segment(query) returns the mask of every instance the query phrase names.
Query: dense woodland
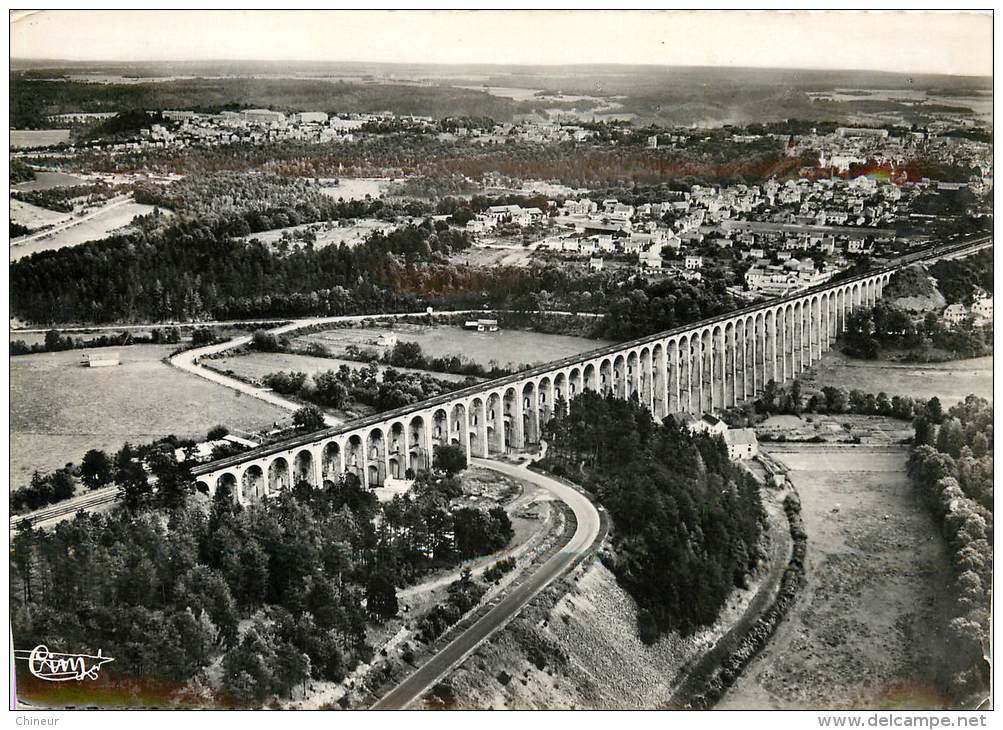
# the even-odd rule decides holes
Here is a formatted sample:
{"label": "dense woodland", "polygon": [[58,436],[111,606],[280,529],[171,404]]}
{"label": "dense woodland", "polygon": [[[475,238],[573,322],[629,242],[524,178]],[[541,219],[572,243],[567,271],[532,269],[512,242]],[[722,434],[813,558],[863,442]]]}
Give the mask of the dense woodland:
{"label": "dense woodland", "polygon": [[[176,702],[259,706],[271,696],[289,696],[311,679],[339,680],[359,661],[369,660],[372,650],[366,643],[366,621],[382,621],[397,613],[396,587],[417,581],[431,570],[503,548],[512,536],[511,522],[502,507],[487,511],[450,505],[462,493],[458,477],[440,471],[420,473],[412,493],[383,505],[350,474],[319,490],[302,483],[265,502],[241,509],[226,486],[210,501],[192,496],[190,478],[174,495],[182,498],[168,507],[159,491],[131,489],[135,498],[108,514],[81,514],[49,531],[22,528],[13,539],[11,557],[11,611],[14,632],[25,645],[98,646],[116,661],[101,674],[122,693],[153,685]],[[117,473],[113,479],[146,478],[139,463],[153,453],[130,452],[118,471],[132,463],[132,477]],[[207,666],[222,656],[223,675],[210,682]],[[455,462],[440,454],[436,460]]]}
{"label": "dense woodland", "polygon": [[621,400],[586,391],[567,404],[561,403],[545,431],[548,448],[545,465],[556,473],[565,474],[596,494],[613,519],[612,552],[604,557],[619,581],[638,603],[640,637],[650,644],[664,632],[676,630],[685,635],[714,622],[732,588],[746,584],[747,576],[761,557],[760,538],[765,518],[757,482],[729,460],[724,441],[706,434],[692,434],[671,419],[657,425],[636,399]]}
{"label": "dense woodland", "polygon": [[302,372],[280,371],[270,373],[263,378],[263,383],[276,392],[285,395],[291,395],[318,405],[335,409],[341,409],[356,404],[367,405],[380,412],[406,406],[466,386],[467,383],[439,379],[425,373],[402,372],[392,367],[385,368],[382,372],[373,362],[364,367],[356,368],[343,364],[336,370],[329,370],[308,375]]}
{"label": "dense woodland", "polygon": [[297,177],[383,177],[400,178],[416,175],[445,179],[456,175],[474,180],[493,172],[510,178],[556,180],[574,187],[593,187],[630,181],[654,183],[690,176],[712,183],[754,183],[774,177],[785,179],[798,176],[803,161],[798,158],[784,156],[779,150],[753,151],[742,147],[737,158],[729,135],[714,135],[712,144],[698,143],[693,148],[648,150],[642,142],[613,146],[597,143],[544,143],[509,140],[500,145],[474,146],[466,142],[442,141],[431,135],[391,134],[367,136],[348,144],[330,145],[285,141],[265,144],[236,143],[219,148],[151,150],[112,155],[95,150],[78,154],[72,163],[76,168],[106,172],[150,171],[188,175],[197,173],[261,171]]}
{"label": "dense woodland", "polygon": [[993,279],[994,269],[993,249],[984,249],[964,258],[940,260],[929,267],[929,273],[937,281],[937,287],[948,303],[956,303],[971,304],[973,294],[979,289],[991,293],[994,289]]}
{"label": "dense woodland", "polygon": [[946,688],[957,702],[984,697],[990,685],[989,647],[991,640],[991,612],[993,545],[993,406],[983,399],[971,395],[945,413],[938,407],[930,408],[916,417],[914,442],[909,461],[909,473],[918,492],[940,524],[953,555],[957,614],[946,621],[953,648],[953,663],[945,680]]}
{"label": "dense woodland", "polygon": [[299,314],[343,314],[364,311],[398,311],[418,308],[418,297],[393,285],[396,281],[421,278],[420,264],[470,245],[465,234],[434,230],[431,225],[410,226],[385,235],[378,233],[357,248],[333,247],[295,251],[283,256],[264,245],[216,235],[202,223],[186,222],[173,225],[163,233],[138,232],[83,246],[39,253],[11,264],[11,296],[15,313],[33,322],[72,321],[111,322],[245,318],[255,312]]}

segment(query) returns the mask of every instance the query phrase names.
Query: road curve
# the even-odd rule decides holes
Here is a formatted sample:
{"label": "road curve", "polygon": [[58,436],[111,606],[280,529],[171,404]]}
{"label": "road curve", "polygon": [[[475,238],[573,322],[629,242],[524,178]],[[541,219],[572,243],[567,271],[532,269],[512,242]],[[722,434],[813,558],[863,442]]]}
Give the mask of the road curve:
{"label": "road curve", "polygon": [[[290,411],[296,411],[302,405],[282,397],[268,389],[256,387],[240,380],[203,366],[198,362],[200,358],[246,345],[251,342],[251,335],[242,335],[223,342],[184,351],[169,358],[169,363],[176,368]],[[314,325],[327,325],[339,323],[413,316],[427,316],[427,311],[420,312],[367,314],[309,318],[295,320],[267,331],[273,334],[279,335]],[[482,315],[496,312],[501,310],[486,310],[469,309],[465,310],[444,310],[436,312],[437,315]],[[325,413],[325,422],[328,427],[340,425],[345,421]],[[565,316],[576,314],[566,311],[554,311],[547,313]]]}
{"label": "road curve", "polygon": [[[223,342],[184,351],[169,358],[170,364],[178,369],[232,389],[289,411],[295,411],[301,408],[300,404],[281,396],[266,388],[259,388],[201,365],[199,359],[208,355],[213,355],[251,343],[251,335],[242,335]],[[422,316],[427,312],[356,315],[312,318],[296,320],[267,331],[278,336],[294,330],[315,325],[409,316]],[[325,413],[324,418],[326,426],[337,426],[345,421]],[[467,314],[478,310],[467,310],[450,313]]]}
{"label": "road curve", "polygon": [[502,597],[496,605],[372,706],[372,709],[405,709],[450,670],[461,662],[483,642],[504,626],[539,593],[562,574],[580,557],[585,554],[600,532],[600,515],[592,503],[578,491],[551,478],[517,465],[481,459],[471,459],[472,464],[497,471],[516,478],[529,481],[548,491],[568,505],[574,513],[577,521],[577,529],[567,544],[534,572],[529,578]]}

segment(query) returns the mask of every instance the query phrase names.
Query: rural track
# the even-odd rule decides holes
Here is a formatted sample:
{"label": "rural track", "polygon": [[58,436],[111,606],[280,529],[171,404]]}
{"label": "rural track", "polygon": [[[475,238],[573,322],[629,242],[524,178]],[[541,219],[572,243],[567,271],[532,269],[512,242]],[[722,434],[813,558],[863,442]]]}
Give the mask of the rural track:
{"label": "rural track", "polygon": [[552,478],[530,470],[524,465],[515,465],[475,458],[471,464],[497,471],[506,475],[529,481],[550,492],[572,509],[577,521],[576,531],[567,543],[524,581],[502,597],[482,616],[375,703],[370,709],[406,709],[443,676],[463,661],[485,641],[505,626],[538,594],[563,574],[588,552],[600,532],[601,518],[594,505],[580,492]]}
{"label": "rural track", "polygon": [[[201,365],[198,361],[204,357],[217,354],[250,344],[251,334],[238,336],[224,342],[184,351],[169,358],[168,362],[175,368],[293,412],[300,408],[301,404],[279,396],[269,389],[257,387]],[[291,321],[267,331],[271,334],[281,335],[310,326],[402,317],[427,316],[427,311],[419,312],[363,314],[308,318]],[[464,310],[444,310],[434,313],[438,315],[480,315],[491,314],[507,310],[491,310],[468,309]],[[325,413],[326,426],[339,426],[344,420]],[[548,315],[579,316],[579,313],[564,311],[547,311]],[[580,316],[592,316],[587,313]]]}
{"label": "rural track", "polygon": [[111,199],[104,205],[78,218],[72,218],[51,228],[42,230],[11,241],[12,252],[20,245],[44,238],[74,227],[88,221],[101,214],[132,201],[131,196],[118,196]]}
{"label": "rural track", "polygon": [[11,532],[16,531],[20,523],[28,518],[35,527],[40,523],[74,514],[81,510],[87,510],[113,503],[119,500],[119,491],[115,488],[111,488],[76,499],[71,502],[61,503],[42,508],[27,514],[12,516],[10,520]]}

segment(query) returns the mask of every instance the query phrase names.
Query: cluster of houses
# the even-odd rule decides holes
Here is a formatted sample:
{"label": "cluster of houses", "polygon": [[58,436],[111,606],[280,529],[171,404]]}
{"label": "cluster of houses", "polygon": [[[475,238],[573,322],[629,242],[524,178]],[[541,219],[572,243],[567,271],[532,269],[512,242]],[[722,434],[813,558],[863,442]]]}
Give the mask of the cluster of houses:
{"label": "cluster of houses", "polygon": [[586,142],[594,137],[594,132],[575,124],[564,124],[548,121],[528,121],[519,123],[500,123],[489,129],[459,126],[448,131],[440,132],[436,137],[441,141],[449,142],[463,140],[475,145],[498,145],[513,141],[541,143]]}
{"label": "cluster of houses", "polygon": [[942,313],[942,320],[949,326],[957,326],[971,319],[976,324],[993,323],[993,295],[979,291],[974,297],[972,305],[968,307],[961,303],[952,304],[947,306]]}
{"label": "cluster of houses", "polygon": [[300,112],[289,114],[267,109],[246,109],[237,111],[225,110],[218,114],[208,114],[185,110],[168,110],[161,113],[165,122],[140,130],[136,138],[103,146],[104,150],[110,152],[125,152],[156,148],[210,147],[241,143],[261,143],[288,140],[316,143],[328,143],[351,142],[367,123],[398,119],[391,113],[329,115],[323,112]]}
{"label": "cluster of houses", "polygon": [[[784,296],[823,283],[848,265],[854,257],[870,254],[896,241],[893,228],[879,228],[874,225],[899,215],[912,197],[898,186],[864,177],[852,180],[793,180],[782,183],[771,179],[760,185],[707,186],[693,185],[690,190],[665,192],[665,200],[632,205],[611,198],[599,201],[584,197],[548,202],[544,209],[507,205],[488,208],[466,224],[472,234],[489,234],[501,227],[513,225],[523,227],[544,223],[548,226],[537,249],[579,257],[589,257],[589,268],[602,271],[609,256],[636,256],[638,266],[645,270],[666,270],[688,279],[700,280],[705,257],[692,250],[697,247],[735,248],[740,259],[752,259],[745,281],[748,291],[770,296]],[[818,266],[806,257],[798,261],[794,253],[805,250],[822,254],[825,264]]]}
{"label": "cluster of houses", "polygon": [[992,175],[992,148],[990,144],[962,138],[938,135],[935,129],[930,128],[892,137],[885,128],[838,128],[831,134],[818,134],[813,130],[811,134],[799,135],[789,140],[786,153],[791,156],[818,154],[818,167],[834,169],[844,173],[854,165],[862,166],[874,163],[892,169],[903,169],[910,161],[921,157],[932,156],[950,164],[967,165],[980,169],[983,176]]}
{"label": "cluster of houses", "polygon": [[773,297],[782,297],[800,292],[823,283],[839,272],[842,268],[826,262],[821,269],[816,268],[815,262],[809,258],[799,259],[791,257],[778,264],[773,264],[764,259],[759,259],[745,273],[745,283],[750,291]]}
{"label": "cluster of houses", "polygon": [[323,112],[300,112],[288,115],[282,112],[265,109],[247,109],[238,111],[224,111],[218,114],[202,114],[189,111],[163,111],[164,120],[176,123],[169,129],[162,125],[154,125],[150,130],[141,130],[139,144],[154,143],[167,147],[208,146],[247,142],[257,143],[284,140],[294,140],[308,142],[322,142],[353,141],[354,133],[370,121],[380,119],[383,115],[359,114],[342,116],[331,116]]}

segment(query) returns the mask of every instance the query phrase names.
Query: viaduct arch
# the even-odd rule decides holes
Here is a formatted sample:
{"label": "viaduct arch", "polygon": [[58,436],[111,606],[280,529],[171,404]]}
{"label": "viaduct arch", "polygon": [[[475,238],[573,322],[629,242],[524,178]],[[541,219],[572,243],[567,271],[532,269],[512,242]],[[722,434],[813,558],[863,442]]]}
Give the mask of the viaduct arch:
{"label": "viaduct arch", "polygon": [[[822,356],[845,328],[847,314],[857,307],[874,305],[895,270],[915,261],[945,257],[944,252],[908,257],[894,266],[724,314],[669,331],[583,353],[397,409],[255,449],[193,468],[198,490],[212,494],[225,483],[242,505],[261,499],[302,480],[318,488],[345,471],[356,474],[366,487],[378,487],[389,478],[403,478],[407,471],[430,467],[435,444],[457,444],[469,458],[488,456],[538,443],[542,430],[558,405],[584,390],[611,393],[620,398],[636,397],[659,419],[676,412],[699,413],[731,407],[759,394],[769,380],[790,381]],[[951,247],[975,250],[990,244],[992,240]]]}

